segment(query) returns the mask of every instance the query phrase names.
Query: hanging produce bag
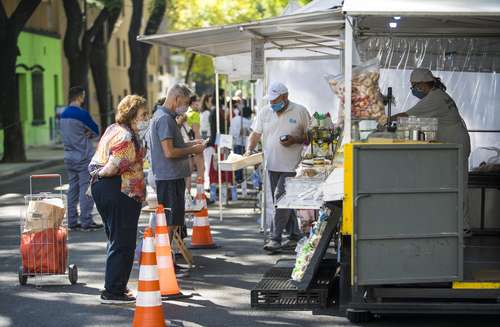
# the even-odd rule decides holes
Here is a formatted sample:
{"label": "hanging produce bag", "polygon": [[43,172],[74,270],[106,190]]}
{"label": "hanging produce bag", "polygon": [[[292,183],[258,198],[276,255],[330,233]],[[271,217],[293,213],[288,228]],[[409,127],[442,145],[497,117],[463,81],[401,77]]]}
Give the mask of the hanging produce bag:
{"label": "hanging produce bag", "polygon": [[[385,108],[382,95],[378,84],[380,76],[379,66],[376,61],[372,60],[362,65],[353,68],[352,75],[352,82],[351,107],[352,119],[366,120],[367,119],[374,119],[381,123],[386,120],[385,112]],[[344,107],[345,99],[345,78],[343,73],[338,75],[327,75],[325,77],[336,96],[339,97],[342,109]],[[343,123],[343,110],[340,111],[339,118],[339,123]]]}

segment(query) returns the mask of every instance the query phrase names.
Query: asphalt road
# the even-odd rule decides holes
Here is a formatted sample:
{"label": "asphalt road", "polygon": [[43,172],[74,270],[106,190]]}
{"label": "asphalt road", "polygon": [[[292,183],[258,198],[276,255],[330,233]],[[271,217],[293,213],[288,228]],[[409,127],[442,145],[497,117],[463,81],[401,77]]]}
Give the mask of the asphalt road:
{"label": "asphalt road", "polygon": [[[221,223],[216,218],[211,219],[213,235],[220,248],[212,250],[199,250],[193,253],[196,267],[192,269],[189,277],[180,281],[183,292],[195,294],[190,300],[164,302],[164,311],[169,326],[268,326],[353,326],[345,318],[328,315],[316,315],[309,311],[271,311],[255,310],[250,307],[250,290],[260,279],[262,275],[281,256],[268,256],[260,250],[263,242],[256,223],[256,216],[248,203],[242,203],[238,208],[228,209],[225,214],[227,218]],[[0,182],[0,326],[45,326],[49,327],[68,326],[130,326],[134,312],[133,306],[106,306],[98,303],[98,295],[103,284],[105,243],[104,231],[89,232],[70,232],[70,262],[79,267],[79,283],[71,287],[66,276],[49,276],[40,281],[31,279],[28,286],[19,286],[17,279],[19,232],[19,217],[24,201],[22,195],[29,192],[28,176],[21,176],[15,179]],[[500,326],[500,317],[448,316],[401,316],[397,317],[384,317],[363,326],[423,326],[427,327],[484,326]],[[138,271],[137,264],[133,271],[129,286],[135,290]],[[42,172],[63,172],[63,167],[55,167]],[[45,180],[39,187],[49,189],[54,187]],[[141,217],[141,227],[146,223],[148,217]]]}

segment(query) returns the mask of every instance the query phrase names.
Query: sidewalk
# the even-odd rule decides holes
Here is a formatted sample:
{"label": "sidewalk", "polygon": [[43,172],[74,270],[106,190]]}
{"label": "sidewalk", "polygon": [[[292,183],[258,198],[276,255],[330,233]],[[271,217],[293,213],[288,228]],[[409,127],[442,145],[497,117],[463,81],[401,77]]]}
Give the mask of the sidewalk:
{"label": "sidewalk", "polygon": [[31,171],[55,166],[63,163],[64,154],[62,145],[55,146],[51,145],[32,147],[26,149],[27,162],[21,163],[0,163],[0,180],[7,179],[28,173]]}

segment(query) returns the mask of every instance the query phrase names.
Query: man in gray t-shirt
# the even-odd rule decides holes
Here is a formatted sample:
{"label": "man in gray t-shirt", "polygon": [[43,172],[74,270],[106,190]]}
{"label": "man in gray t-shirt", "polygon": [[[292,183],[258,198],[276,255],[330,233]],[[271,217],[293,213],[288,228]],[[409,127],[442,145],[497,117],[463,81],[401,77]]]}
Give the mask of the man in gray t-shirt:
{"label": "man in gray t-shirt", "polygon": [[[164,105],[157,109],[151,120],[148,138],[148,144],[150,148],[152,170],[155,177],[156,183],[158,202],[171,210],[166,212],[167,218],[167,222],[169,226],[184,226],[185,200],[185,178],[190,175],[188,156],[191,154],[198,154],[203,152],[205,145],[202,140],[196,140],[192,142],[186,142],[184,141],[175,119],[176,115],[185,113],[191,96],[191,91],[185,86],[176,84],[169,89]],[[172,242],[172,234],[170,238]],[[169,230],[172,232],[173,228]]]}

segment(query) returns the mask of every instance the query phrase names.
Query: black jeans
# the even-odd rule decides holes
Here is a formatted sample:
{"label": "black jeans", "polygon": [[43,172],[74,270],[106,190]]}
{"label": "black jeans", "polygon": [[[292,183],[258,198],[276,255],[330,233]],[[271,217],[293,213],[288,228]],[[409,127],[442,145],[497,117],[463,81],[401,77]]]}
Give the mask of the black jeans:
{"label": "black jeans", "polygon": [[133,264],[134,255],[136,244],[137,230],[141,207],[140,203],[121,192],[121,178],[118,176],[110,178],[102,178],[92,185],[92,194],[98,211],[101,216],[104,223],[106,235],[108,239],[106,264],[105,273],[105,288],[110,294],[121,295],[125,292]]}

